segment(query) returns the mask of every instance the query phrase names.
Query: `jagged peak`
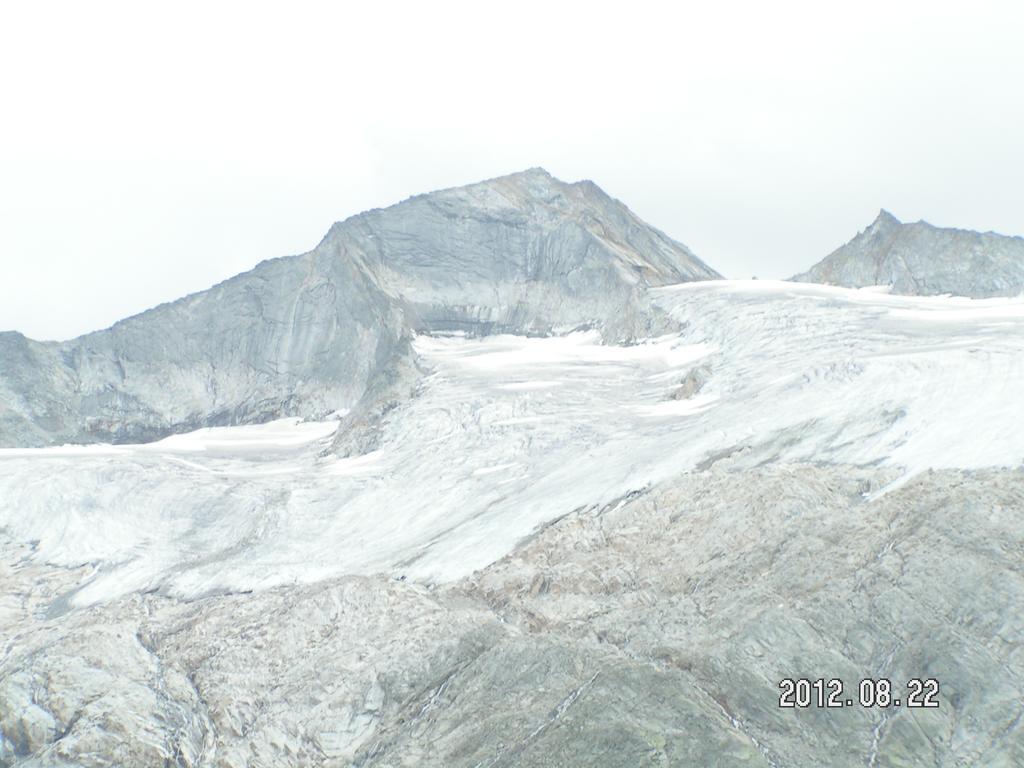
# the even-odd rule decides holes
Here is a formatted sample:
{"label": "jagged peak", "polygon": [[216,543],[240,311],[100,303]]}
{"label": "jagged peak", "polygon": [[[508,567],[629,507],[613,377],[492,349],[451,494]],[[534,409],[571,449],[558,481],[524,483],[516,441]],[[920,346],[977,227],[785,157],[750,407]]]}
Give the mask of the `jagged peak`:
{"label": "jagged peak", "polygon": [[900,225],[903,223],[890,212],[883,208],[880,209],[878,214],[871,226],[873,228],[877,228],[881,226],[887,226]]}

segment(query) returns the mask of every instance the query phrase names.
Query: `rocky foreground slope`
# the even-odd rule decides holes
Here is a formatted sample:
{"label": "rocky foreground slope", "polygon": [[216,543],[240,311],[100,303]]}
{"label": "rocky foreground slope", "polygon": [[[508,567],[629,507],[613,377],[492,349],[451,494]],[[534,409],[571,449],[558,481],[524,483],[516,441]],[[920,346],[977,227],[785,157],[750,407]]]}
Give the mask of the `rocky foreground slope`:
{"label": "rocky foreground slope", "polygon": [[[892,480],[892,470],[791,465],[736,472],[723,468],[673,479],[619,504],[582,508],[538,533],[506,558],[467,578],[435,587],[377,576],[349,576],[306,585],[181,601],[155,593],[136,593],[54,619],[48,612],[53,600],[88,575],[88,567],[55,570],[33,562],[30,548],[4,549],[2,615],[8,634],[0,670],[0,764],[24,766],[701,766],[1016,766],[1024,764],[1022,616],[1024,596],[1024,472],[931,472],[872,502],[863,494]],[[935,677],[942,685],[938,709],[862,708],[788,710],[777,706],[781,678],[840,678],[851,693],[863,677],[894,680]]]}
{"label": "rocky foreground slope", "polygon": [[975,298],[1017,296],[1024,293],[1024,238],[938,227],[923,222],[903,223],[884,209],[869,227],[807,271],[791,278],[795,281],[824,283],[848,287],[890,286],[894,292],[909,295],[937,295],[948,294]]}
{"label": "rocky foreground slope", "polygon": [[303,255],[272,260],[216,286],[117,323],[111,328],[62,343],[36,342],[14,332],[0,333],[0,446],[42,445],[67,442],[141,442],[205,426],[257,423],[285,416],[315,418],[352,409],[366,396],[370,413],[395,379],[415,369],[408,342],[414,333],[440,331],[540,333],[597,325],[609,340],[635,338],[666,329],[663,318],[652,314],[644,296],[646,287],[719,276],[684,247],[647,225],[591,182],[564,184],[539,168],[477,184],[418,196],[386,209],[369,211],[334,225],[317,248]]}

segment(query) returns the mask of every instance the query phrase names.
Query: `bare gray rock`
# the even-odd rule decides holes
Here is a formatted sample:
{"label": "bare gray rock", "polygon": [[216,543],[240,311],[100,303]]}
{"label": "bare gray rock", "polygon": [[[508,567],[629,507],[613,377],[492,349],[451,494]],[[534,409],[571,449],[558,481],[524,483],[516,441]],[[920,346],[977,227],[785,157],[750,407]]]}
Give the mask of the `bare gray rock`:
{"label": "bare gray rock", "polygon": [[1024,290],[1024,238],[954,229],[935,227],[925,222],[903,223],[883,209],[869,227],[807,271],[790,278],[795,281],[825,283],[848,287],[890,285],[895,293],[914,295],[935,295],[948,294],[977,298],[1020,295]]}

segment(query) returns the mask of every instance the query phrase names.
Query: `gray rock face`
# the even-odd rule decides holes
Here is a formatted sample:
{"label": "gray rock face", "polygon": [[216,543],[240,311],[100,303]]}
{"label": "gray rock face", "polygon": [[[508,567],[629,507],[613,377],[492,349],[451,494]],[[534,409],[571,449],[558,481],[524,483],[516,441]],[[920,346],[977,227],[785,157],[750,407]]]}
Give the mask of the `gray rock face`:
{"label": "gray rock face", "polygon": [[902,223],[884,209],[869,227],[806,272],[792,277],[793,281],[825,283],[849,287],[888,285],[897,293],[912,295],[933,295],[948,294],[977,298],[1020,295],[1024,290],[1024,238],[936,227],[924,222]]}
{"label": "gray rock face", "polygon": [[140,442],[204,426],[256,423],[283,416],[319,417],[356,406],[364,396],[375,408],[386,388],[410,369],[408,338],[417,331],[513,332],[539,334],[580,326],[598,326],[609,340],[627,339],[669,327],[666,318],[642,300],[648,286],[719,277],[683,246],[645,224],[589,181],[566,185],[539,168],[478,184],[415,197],[386,209],[369,211],[335,225],[313,252],[272,260],[212,288],[117,323],[113,327],[63,343],[39,343],[15,333],[0,334],[0,447],[74,442]]}
{"label": "gray rock face", "polygon": [[354,403],[377,366],[390,358],[403,324],[396,308],[355,265],[316,251],[299,258],[269,262],[204,292],[155,309],[64,344],[40,344],[22,339],[20,360],[4,355],[0,377],[7,414],[0,442],[4,446],[69,442],[145,442],[176,432],[205,426],[260,422],[286,412],[302,415],[325,414]]}

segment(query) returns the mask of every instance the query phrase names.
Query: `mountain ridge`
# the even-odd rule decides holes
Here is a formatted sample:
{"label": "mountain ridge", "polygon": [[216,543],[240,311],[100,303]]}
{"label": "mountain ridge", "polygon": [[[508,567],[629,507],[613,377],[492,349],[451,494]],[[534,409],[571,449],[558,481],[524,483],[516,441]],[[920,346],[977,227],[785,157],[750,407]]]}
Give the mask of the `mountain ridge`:
{"label": "mountain ridge", "polygon": [[539,167],[481,182],[417,195],[385,208],[371,209],[333,224],[314,250],[267,260],[236,276],[65,342],[38,342],[20,334],[0,339],[8,353],[0,370],[0,445],[18,446],[76,442],[144,442],[197,427],[257,423],[284,416],[316,418],[359,406],[381,378],[394,381],[393,372],[416,370],[396,358],[411,354],[407,339],[416,332],[555,333],[578,327],[598,327],[609,341],[633,339],[667,327],[667,318],[642,298],[648,286],[721,277],[686,248],[644,222],[590,181],[566,184]]}

